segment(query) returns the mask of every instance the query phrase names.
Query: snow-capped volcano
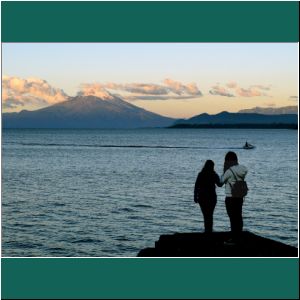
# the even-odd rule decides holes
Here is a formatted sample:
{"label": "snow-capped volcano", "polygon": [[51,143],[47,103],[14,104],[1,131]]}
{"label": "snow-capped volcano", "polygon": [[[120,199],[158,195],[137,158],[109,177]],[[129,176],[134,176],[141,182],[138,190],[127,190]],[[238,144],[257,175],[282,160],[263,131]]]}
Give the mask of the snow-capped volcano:
{"label": "snow-capped volcano", "polygon": [[83,96],[79,95],[75,97],[71,97],[66,101],[41,109],[33,111],[28,111],[24,110],[18,113],[3,113],[3,127],[6,128],[127,128],[150,127],[162,127],[171,125],[175,120],[171,118],[165,117],[148,111],[131,104],[111,94],[106,94],[102,98],[94,96]]}

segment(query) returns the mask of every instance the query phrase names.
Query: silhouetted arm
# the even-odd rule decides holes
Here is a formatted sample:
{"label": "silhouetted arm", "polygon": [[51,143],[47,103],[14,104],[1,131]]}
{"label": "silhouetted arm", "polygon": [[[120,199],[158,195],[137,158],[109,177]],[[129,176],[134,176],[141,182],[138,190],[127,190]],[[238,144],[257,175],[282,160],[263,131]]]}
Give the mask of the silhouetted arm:
{"label": "silhouetted arm", "polygon": [[225,183],[227,182],[231,175],[229,170],[227,170],[220,178],[220,182],[221,186]]}
{"label": "silhouetted arm", "polygon": [[215,184],[219,187],[221,187],[223,184],[220,179],[219,175],[216,173],[215,174]]}

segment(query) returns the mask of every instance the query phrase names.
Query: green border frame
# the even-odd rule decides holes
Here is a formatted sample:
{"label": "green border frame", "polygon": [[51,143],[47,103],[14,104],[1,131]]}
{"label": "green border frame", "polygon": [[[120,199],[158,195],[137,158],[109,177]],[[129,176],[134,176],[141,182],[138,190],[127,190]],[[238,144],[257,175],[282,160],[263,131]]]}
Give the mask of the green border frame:
{"label": "green border frame", "polygon": [[[140,298],[191,299],[208,298],[231,299],[242,298],[297,299],[299,295],[299,258],[274,259],[252,258],[179,259],[105,258],[84,259],[75,258],[3,258],[1,262],[2,299],[71,298],[79,299],[120,298]],[[7,2],[1,3],[1,24],[2,42],[294,42],[299,43],[299,2],[293,2],[160,2]]]}
{"label": "green border frame", "polygon": [[114,2],[68,2],[64,1],[56,2],[45,1],[41,2],[4,2],[2,4],[2,42],[298,42],[299,33],[298,28],[299,19],[298,10],[299,6],[298,2],[239,1],[193,2],[188,1],[168,2],[164,1],[154,2],[145,1],[135,2],[118,1]]}
{"label": "green border frame", "polygon": [[140,258],[128,259],[47,259],[29,258],[27,259],[3,259],[2,264],[2,272],[3,298],[10,299],[30,298],[28,299],[46,298],[93,299],[97,298],[114,299],[120,298],[133,299],[152,299],[156,298],[163,299],[237,299],[242,298],[253,299],[257,298],[282,299],[298,299],[298,268],[297,259],[198,259],[177,258],[163,259],[156,258],[144,259]]}

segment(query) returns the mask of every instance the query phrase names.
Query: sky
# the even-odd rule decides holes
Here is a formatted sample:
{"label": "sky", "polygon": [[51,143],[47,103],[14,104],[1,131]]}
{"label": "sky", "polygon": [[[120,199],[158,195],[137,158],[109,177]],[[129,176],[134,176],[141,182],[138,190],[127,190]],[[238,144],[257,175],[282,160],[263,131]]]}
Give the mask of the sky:
{"label": "sky", "polygon": [[277,107],[298,105],[298,43],[293,43],[3,43],[2,48],[2,112],[20,111],[24,109],[33,110],[64,101],[70,96],[91,94],[109,99],[111,95],[116,95],[133,104],[162,115],[179,118],[186,118],[206,112],[212,114],[226,110],[232,112],[255,107]]}

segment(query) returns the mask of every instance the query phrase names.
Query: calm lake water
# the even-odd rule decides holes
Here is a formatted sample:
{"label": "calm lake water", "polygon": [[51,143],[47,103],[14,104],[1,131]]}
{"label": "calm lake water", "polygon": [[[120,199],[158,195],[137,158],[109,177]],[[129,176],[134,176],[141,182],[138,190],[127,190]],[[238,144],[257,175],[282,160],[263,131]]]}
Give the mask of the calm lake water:
{"label": "calm lake water", "polygon": [[[2,256],[54,256],[129,257],[136,256],[139,250],[146,247],[152,247],[161,234],[169,234],[177,232],[194,232],[203,230],[203,219],[198,205],[193,202],[193,190],[196,177],[207,158],[216,162],[216,171],[221,174],[225,153],[230,150],[236,151],[241,164],[247,166],[249,172],[246,178],[250,189],[243,208],[244,229],[294,246],[298,244],[298,130],[180,129],[141,129],[139,130],[4,130],[2,138]],[[214,231],[226,231],[230,229],[229,222],[224,203],[224,187],[217,189],[218,201],[214,216]],[[247,141],[256,145],[255,150],[243,150],[242,145]]]}

